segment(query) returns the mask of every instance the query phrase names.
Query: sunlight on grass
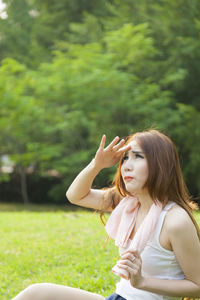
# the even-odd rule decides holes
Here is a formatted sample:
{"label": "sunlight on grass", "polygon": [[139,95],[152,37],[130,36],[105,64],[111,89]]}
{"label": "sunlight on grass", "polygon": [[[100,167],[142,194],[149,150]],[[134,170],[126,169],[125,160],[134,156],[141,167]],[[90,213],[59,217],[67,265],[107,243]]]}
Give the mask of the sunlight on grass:
{"label": "sunlight on grass", "polygon": [[67,285],[82,288],[91,291],[99,293],[105,296],[111,293],[115,287],[117,277],[112,274],[111,269],[114,264],[118,253],[117,249],[111,241],[104,248],[107,235],[97,213],[96,215],[92,211],[74,207],[58,208],[48,208],[37,206],[24,210],[21,206],[1,204],[0,207],[0,230],[1,235],[0,256],[0,280],[1,284],[0,297],[1,300],[11,299],[14,295],[27,286],[33,283],[40,282],[49,282]]}
{"label": "sunlight on grass", "polygon": [[[12,298],[17,293],[28,285],[38,282],[49,282],[67,285],[84,289],[106,296],[114,291],[118,277],[112,274],[111,269],[117,259],[118,251],[111,239],[106,246],[105,243],[107,236],[98,214],[94,214],[92,210],[88,210],[70,206],[62,207],[31,206],[25,209],[20,205],[16,205],[0,204],[0,232],[1,236],[0,255],[0,280],[1,284],[0,295],[0,300],[7,300]],[[200,213],[195,213],[195,217],[200,225]]]}

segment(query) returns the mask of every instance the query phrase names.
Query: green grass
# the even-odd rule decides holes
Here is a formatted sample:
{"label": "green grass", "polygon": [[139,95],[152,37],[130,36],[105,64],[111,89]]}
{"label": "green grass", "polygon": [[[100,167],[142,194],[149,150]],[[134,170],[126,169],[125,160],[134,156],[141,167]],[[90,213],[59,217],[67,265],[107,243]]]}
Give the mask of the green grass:
{"label": "green grass", "polygon": [[[0,248],[0,300],[8,300],[15,296],[17,293],[29,285],[38,282],[51,282],[80,288],[106,296],[113,292],[118,278],[112,274],[111,269],[117,259],[118,251],[111,240],[105,245],[107,235],[102,224],[99,219],[99,215],[94,213],[90,210],[73,207],[37,206],[32,205],[25,210],[23,205],[10,205],[0,204],[0,235],[1,239]],[[194,214],[200,225],[200,212]]]}
{"label": "green grass", "polygon": [[106,296],[113,292],[118,278],[112,274],[111,269],[117,259],[118,251],[111,239],[105,247],[105,243],[107,236],[98,214],[94,214],[93,211],[67,207],[61,208],[56,207],[36,206],[32,205],[26,211],[22,205],[10,205],[0,204],[0,235],[1,239],[0,248],[0,300],[7,300],[12,298],[21,290],[31,284],[38,282],[51,282],[81,288],[90,291],[99,293]]}

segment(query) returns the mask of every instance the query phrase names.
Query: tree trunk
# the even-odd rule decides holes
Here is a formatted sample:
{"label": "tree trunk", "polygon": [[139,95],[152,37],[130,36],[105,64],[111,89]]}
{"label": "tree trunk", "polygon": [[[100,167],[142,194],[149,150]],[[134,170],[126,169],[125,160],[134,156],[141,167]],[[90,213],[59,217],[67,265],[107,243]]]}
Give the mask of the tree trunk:
{"label": "tree trunk", "polygon": [[25,205],[29,203],[29,200],[27,186],[27,179],[26,175],[25,170],[21,163],[19,165],[20,180],[21,182],[21,188],[22,198]]}

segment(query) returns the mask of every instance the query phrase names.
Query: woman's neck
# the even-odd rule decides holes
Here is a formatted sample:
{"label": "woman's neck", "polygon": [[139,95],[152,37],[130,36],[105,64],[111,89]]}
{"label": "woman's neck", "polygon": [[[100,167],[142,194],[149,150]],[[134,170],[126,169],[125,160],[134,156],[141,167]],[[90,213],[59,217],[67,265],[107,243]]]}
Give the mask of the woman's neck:
{"label": "woman's neck", "polygon": [[142,194],[137,194],[138,199],[140,203],[140,211],[148,212],[153,203],[154,203],[152,199],[148,193],[140,193]]}

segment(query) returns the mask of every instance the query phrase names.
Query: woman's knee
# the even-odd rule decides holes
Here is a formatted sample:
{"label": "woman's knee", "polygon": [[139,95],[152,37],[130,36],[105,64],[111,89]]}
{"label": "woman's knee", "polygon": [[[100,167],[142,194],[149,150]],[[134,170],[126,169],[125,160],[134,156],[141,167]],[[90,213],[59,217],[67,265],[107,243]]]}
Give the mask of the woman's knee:
{"label": "woman's knee", "polygon": [[12,300],[47,300],[48,298],[48,284],[44,283],[37,283],[29,286],[25,289]]}
{"label": "woman's knee", "polygon": [[28,287],[18,295],[12,300],[54,300],[58,299],[63,300],[63,299],[67,300],[78,299],[105,300],[105,298],[97,294],[94,294],[86,291],[59,285],[48,283],[35,283],[37,284],[33,284]]}

